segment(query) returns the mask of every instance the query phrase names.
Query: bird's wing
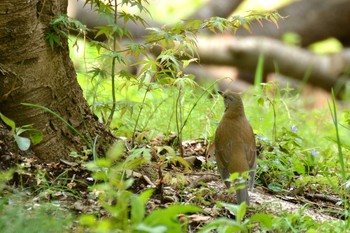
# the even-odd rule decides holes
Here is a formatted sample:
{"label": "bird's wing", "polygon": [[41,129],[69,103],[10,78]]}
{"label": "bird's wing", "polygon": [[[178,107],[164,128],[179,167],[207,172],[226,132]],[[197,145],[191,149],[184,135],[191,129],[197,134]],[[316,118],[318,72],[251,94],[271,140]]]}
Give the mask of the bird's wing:
{"label": "bird's wing", "polygon": [[[251,135],[252,133],[249,123],[246,121],[242,121],[238,118],[235,122],[229,121],[224,118],[220,123],[217,129],[215,139],[215,154],[218,166],[227,168],[230,173],[235,172],[241,172],[249,170],[253,167],[250,166],[251,160],[255,158],[248,152],[251,145],[255,143],[254,135]],[[253,136],[253,138],[250,137]],[[249,142],[246,141],[249,140]]]}
{"label": "bird's wing", "polygon": [[244,142],[244,148],[246,156],[249,166],[250,169],[255,169],[256,167],[256,146],[255,137],[252,129],[249,123],[247,122],[248,123],[243,125],[245,125],[245,129],[242,131],[243,133],[242,137]]}
{"label": "bird's wing", "polygon": [[225,167],[229,164],[232,151],[232,141],[230,140],[224,140],[230,136],[226,136],[225,131],[218,128],[216,132],[215,141],[215,155],[217,163],[220,166]]}

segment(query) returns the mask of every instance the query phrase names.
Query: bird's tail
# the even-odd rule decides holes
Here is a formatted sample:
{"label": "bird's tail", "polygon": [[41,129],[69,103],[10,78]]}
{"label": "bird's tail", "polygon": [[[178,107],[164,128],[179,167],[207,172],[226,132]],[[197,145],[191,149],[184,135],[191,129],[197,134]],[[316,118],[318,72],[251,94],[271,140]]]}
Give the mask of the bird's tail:
{"label": "bird's tail", "polygon": [[236,192],[238,204],[240,204],[245,201],[249,207],[250,202],[249,204],[249,196],[247,186],[246,188],[238,190],[236,190]]}

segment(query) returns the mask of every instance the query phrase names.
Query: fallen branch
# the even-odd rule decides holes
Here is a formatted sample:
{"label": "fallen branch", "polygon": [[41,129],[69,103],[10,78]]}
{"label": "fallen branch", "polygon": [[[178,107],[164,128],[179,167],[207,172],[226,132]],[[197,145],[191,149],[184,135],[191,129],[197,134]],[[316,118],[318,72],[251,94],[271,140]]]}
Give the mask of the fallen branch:
{"label": "fallen branch", "polygon": [[198,38],[198,53],[201,64],[207,64],[229,66],[234,66],[247,71],[254,71],[260,54],[264,53],[264,71],[267,73],[277,72],[283,75],[303,81],[307,81],[312,84],[328,91],[332,88],[342,85],[349,77],[345,75],[350,64],[350,50],[345,50],[341,53],[329,55],[320,55],[314,54],[304,49],[294,46],[287,45],[277,40],[263,37],[248,37],[242,38],[241,37],[211,37],[210,39],[202,38]]}

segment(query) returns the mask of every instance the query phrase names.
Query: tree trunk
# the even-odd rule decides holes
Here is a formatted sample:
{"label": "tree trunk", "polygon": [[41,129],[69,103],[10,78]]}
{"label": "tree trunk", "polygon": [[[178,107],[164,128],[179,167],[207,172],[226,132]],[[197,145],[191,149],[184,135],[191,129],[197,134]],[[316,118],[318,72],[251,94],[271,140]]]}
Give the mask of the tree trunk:
{"label": "tree trunk", "polygon": [[21,105],[21,103],[32,103],[49,108],[63,118],[76,129],[92,144],[95,138],[102,144],[102,139],[109,141],[113,138],[98,121],[97,117],[91,113],[76,78],[76,74],[72,63],[69,57],[67,38],[62,38],[63,47],[57,46],[52,50],[45,38],[50,29],[48,24],[54,16],[66,14],[67,1],[41,0],[28,1],[20,0],[2,0],[0,8],[0,112],[15,121],[17,126],[33,124],[33,128],[41,130],[44,134],[44,140],[32,148],[38,158],[44,161],[59,161],[59,159],[69,159],[69,153],[73,151],[80,151],[88,148],[81,138],[53,115],[41,109]]}

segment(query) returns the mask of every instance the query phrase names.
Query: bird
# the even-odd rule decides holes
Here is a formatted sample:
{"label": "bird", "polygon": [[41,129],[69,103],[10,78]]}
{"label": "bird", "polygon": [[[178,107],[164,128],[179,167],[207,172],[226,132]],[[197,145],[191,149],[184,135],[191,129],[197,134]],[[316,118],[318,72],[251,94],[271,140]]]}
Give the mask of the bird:
{"label": "bird", "polygon": [[[256,147],[255,136],[251,126],[245,115],[243,102],[239,94],[231,91],[227,91],[223,92],[219,91],[219,94],[223,97],[225,109],[223,116],[216,130],[214,144],[215,142],[215,156],[218,170],[227,187],[230,188],[230,182],[228,179],[232,173],[240,173],[240,179],[244,181],[235,184],[236,187],[245,184],[243,189],[236,190],[238,205],[245,201],[249,207],[250,204],[248,190],[253,188],[256,170]],[[242,175],[242,173],[247,171],[249,172],[249,182]]]}

